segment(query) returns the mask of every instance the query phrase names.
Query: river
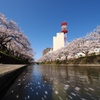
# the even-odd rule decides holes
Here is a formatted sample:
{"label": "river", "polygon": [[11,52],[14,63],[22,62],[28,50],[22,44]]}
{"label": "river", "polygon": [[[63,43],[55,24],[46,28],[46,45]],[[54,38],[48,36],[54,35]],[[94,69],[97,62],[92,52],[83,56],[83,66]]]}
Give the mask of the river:
{"label": "river", "polygon": [[100,100],[100,67],[93,67],[89,66],[85,67],[78,66],[74,67],[51,65],[30,65],[21,73],[15,81],[13,85],[9,88],[8,92],[7,92],[2,100]]}

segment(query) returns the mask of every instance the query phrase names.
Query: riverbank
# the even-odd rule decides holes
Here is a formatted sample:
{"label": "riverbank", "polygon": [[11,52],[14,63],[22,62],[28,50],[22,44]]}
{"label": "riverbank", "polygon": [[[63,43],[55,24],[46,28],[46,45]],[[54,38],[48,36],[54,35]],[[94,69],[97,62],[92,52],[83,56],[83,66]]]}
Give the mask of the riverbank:
{"label": "riverbank", "polygon": [[61,65],[70,66],[83,66],[81,67],[85,66],[84,67],[88,66],[95,67],[93,66],[98,67],[100,67],[100,64],[63,64]]}
{"label": "riverbank", "polygon": [[96,64],[94,65],[100,64],[100,55],[90,55],[88,56],[76,58],[65,60],[60,60],[58,59],[54,61],[45,61],[39,63],[41,64],[67,64],[65,65],[70,64],[76,65],[85,64]]}
{"label": "riverbank", "polygon": [[7,64],[5,65],[6,64],[1,64],[0,67],[0,98],[2,98],[6,92],[10,87],[16,79],[21,72],[26,68],[26,65],[16,65],[18,64],[14,65]]}
{"label": "riverbank", "polygon": [[48,65],[54,66],[52,65],[58,66],[62,66],[75,67],[79,67],[77,66],[86,67],[100,67],[100,64],[40,64],[42,65],[46,66],[45,65],[47,66]]}
{"label": "riverbank", "polygon": [[100,55],[89,55],[91,56],[87,56],[73,59],[68,60],[68,63],[71,64],[100,64]]}

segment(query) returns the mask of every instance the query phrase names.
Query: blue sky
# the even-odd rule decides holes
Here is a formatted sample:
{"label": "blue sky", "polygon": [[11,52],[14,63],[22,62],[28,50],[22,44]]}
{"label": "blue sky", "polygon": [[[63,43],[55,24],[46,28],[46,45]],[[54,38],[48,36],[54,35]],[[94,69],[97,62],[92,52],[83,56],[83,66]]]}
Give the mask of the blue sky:
{"label": "blue sky", "polygon": [[36,60],[40,58],[42,55],[42,50],[48,47],[53,47],[53,36],[55,36],[57,32],[60,32],[61,30],[61,22],[66,21],[68,24],[68,31],[67,38],[68,36],[68,41],[71,41],[75,39],[76,38],[84,36],[88,33],[90,32],[99,25],[100,25],[100,0],[0,0],[0,13],[4,14],[8,19],[11,19],[15,21],[24,33],[28,38],[31,44],[31,46],[34,50],[36,53],[35,58]]}

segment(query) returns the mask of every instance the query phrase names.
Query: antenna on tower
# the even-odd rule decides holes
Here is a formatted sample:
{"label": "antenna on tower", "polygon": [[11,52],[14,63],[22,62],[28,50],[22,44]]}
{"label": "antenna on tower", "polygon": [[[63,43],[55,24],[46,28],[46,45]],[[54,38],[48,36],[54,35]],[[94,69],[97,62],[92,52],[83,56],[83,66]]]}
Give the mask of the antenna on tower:
{"label": "antenna on tower", "polygon": [[66,45],[67,39],[67,34],[65,33],[68,33],[67,26],[67,22],[65,21],[61,23],[61,27],[62,31],[60,31],[64,33],[64,39]]}

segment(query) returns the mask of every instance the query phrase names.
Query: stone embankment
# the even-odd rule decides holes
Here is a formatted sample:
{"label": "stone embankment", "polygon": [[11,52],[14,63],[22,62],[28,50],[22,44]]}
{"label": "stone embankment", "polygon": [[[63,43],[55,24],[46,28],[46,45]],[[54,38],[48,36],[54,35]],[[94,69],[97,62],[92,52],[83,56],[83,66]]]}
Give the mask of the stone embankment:
{"label": "stone embankment", "polygon": [[17,65],[4,64],[0,64],[0,98],[2,98],[6,92],[13,83],[17,77],[26,67],[26,65],[22,65],[22,64],[19,65],[15,64]]}
{"label": "stone embankment", "polygon": [[83,67],[87,66],[96,67],[100,67],[100,64],[67,64],[67,66],[85,66]]}

